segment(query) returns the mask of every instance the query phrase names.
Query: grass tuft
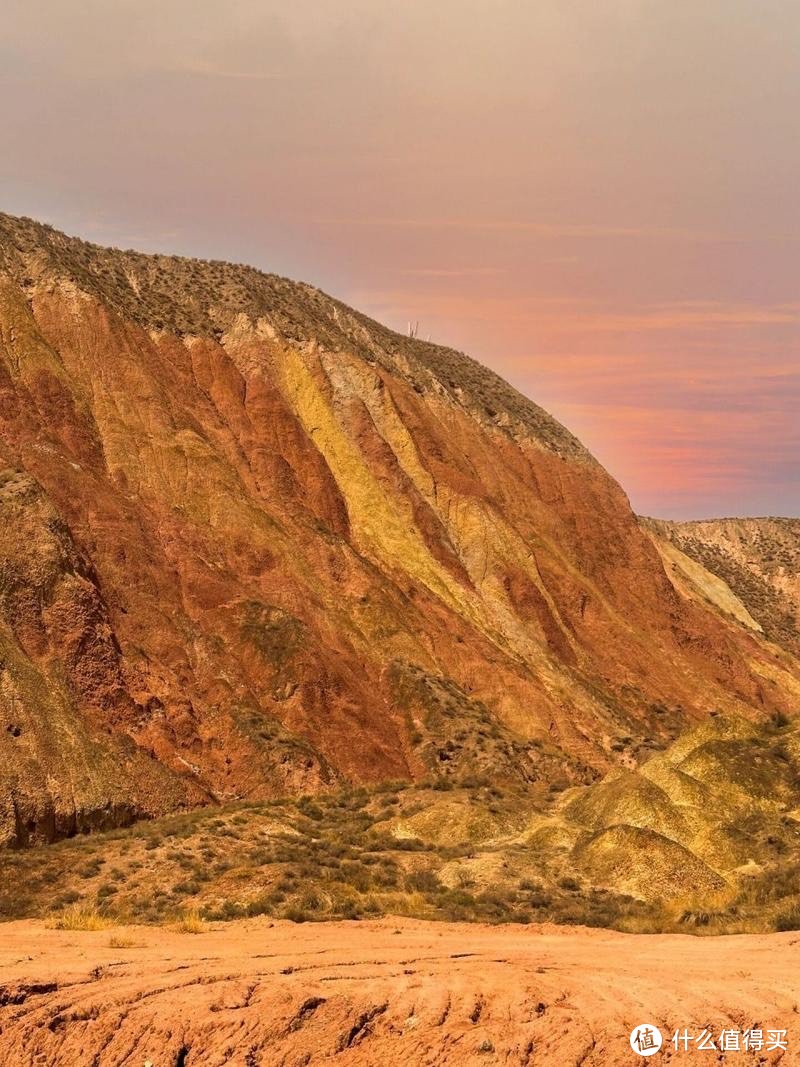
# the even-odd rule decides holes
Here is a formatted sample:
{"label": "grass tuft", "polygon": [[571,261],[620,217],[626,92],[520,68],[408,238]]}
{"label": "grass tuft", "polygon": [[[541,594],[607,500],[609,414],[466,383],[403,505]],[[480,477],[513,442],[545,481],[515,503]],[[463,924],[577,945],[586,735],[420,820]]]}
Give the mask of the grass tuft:
{"label": "grass tuft", "polygon": [[175,930],[182,933],[197,934],[201,933],[209,928],[197,909],[189,909],[180,917],[174,925]]}
{"label": "grass tuft", "polygon": [[65,909],[53,919],[52,927],[59,930],[82,931],[100,931],[116,925],[115,921],[110,917],[101,913],[96,907],[83,905],[74,905]]}
{"label": "grass tuft", "polygon": [[120,934],[114,934],[109,938],[108,947],[118,949],[123,949],[143,947],[143,943],[128,935]]}

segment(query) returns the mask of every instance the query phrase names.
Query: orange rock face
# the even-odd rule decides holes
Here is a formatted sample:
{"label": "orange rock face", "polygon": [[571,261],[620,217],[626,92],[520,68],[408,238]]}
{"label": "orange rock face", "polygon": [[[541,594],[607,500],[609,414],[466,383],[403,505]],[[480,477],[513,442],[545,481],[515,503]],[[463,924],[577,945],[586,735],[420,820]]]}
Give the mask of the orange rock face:
{"label": "orange rock face", "polygon": [[715,708],[761,716],[794,709],[800,689],[796,660],[674,588],[650,539],[640,528],[621,489],[566,430],[486,369],[451,350],[400,337],[311,288],[243,267],[98,249],[25,220],[0,216],[0,825],[5,841],[26,843],[208,800],[324,790],[337,784],[480,770],[546,783],[556,766],[570,780],[587,780],[613,763],[619,737],[655,746]]}

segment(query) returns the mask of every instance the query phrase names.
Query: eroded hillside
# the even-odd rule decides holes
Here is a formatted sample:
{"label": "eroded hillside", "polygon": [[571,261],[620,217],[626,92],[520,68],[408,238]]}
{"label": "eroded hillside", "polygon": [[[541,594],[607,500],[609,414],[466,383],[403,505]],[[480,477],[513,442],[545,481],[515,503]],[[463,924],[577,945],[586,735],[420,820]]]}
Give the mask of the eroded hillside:
{"label": "eroded hillside", "polygon": [[714,710],[759,720],[797,710],[800,680],[797,661],[712,606],[675,588],[620,488],[564,428],[484,367],[451,350],[399,336],[310,287],[245,267],[101,249],[26,220],[0,216],[0,794],[2,840],[29,843],[205,802],[331,791],[343,784],[395,779],[458,781],[490,770],[500,783],[521,784],[533,792],[590,782],[617,764],[633,767]]}
{"label": "eroded hillside", "polygon": [[72,837],[47,848],[6,852],[0,896],[0,918],[37,917],[68,927],[130,921],[161,925],[193,917],[196,924],[263,914],[298,921],[400,915],[431,919],[534,922],[612,926],[628,931],[747,932],[800,928],[800,735],[797,724],[755,724],[743,719],[712,717],[634,770],[614,769],[597,783],[534,795],[525,785],[498,785],[494,777],[469,776],[457,785],[443,778],[430,785],[397,782],[309,797],[204,808],[110,832]]}
{"label": "eroded hillside", "polygon": [[734,594],[758,628],[771,640],[783,645],[796,654],[800,651],[800,519],[780,518],[748,518],[681,522],[645,520],[649,527],[675,548],[725,583]]}

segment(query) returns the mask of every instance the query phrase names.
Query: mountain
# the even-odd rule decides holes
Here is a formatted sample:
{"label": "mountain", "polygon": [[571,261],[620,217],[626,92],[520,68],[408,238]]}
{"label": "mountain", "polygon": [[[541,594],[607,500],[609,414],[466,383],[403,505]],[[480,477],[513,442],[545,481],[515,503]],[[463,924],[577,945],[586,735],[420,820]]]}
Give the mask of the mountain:
{"label": "mountain", "polygon": [[99,248],[29,220],[0,216],[0,836],[7,844],[29,844],[213,801],[332,791],[340,785],[396,779],[456,781],[483,774],[539,792],[592,782],[618,766],[633,768],[714,711],[763,722],[798,710],[800,666],[790,650],[680,582],[662,561],[673,540],[639,525],[621,488],[568,431],[488,369],[450,349],[398,335],[311,287],[243,266]]}
{"label": "mountain", "polygon": [[800,654],[800,519],[780,518],[749,518],[680,522],[648,520],[649,528],[672,547],[724,582],[735,595],[750,618],[752,626],[771,640],[788,648],[796,655]]}

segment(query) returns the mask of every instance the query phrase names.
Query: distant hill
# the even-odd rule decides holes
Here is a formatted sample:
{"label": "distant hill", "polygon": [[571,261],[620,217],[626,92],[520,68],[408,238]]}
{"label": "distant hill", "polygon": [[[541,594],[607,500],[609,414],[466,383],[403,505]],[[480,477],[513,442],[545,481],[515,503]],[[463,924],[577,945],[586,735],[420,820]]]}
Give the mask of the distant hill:
{"label": "distant hill", "polygon": [[768,638],[798,654],[800,650],[800,519],[782,518],[734,518],[689,522],[671,522],[648,520],[650,527],[689,557],[725,582],[738,598]]}

